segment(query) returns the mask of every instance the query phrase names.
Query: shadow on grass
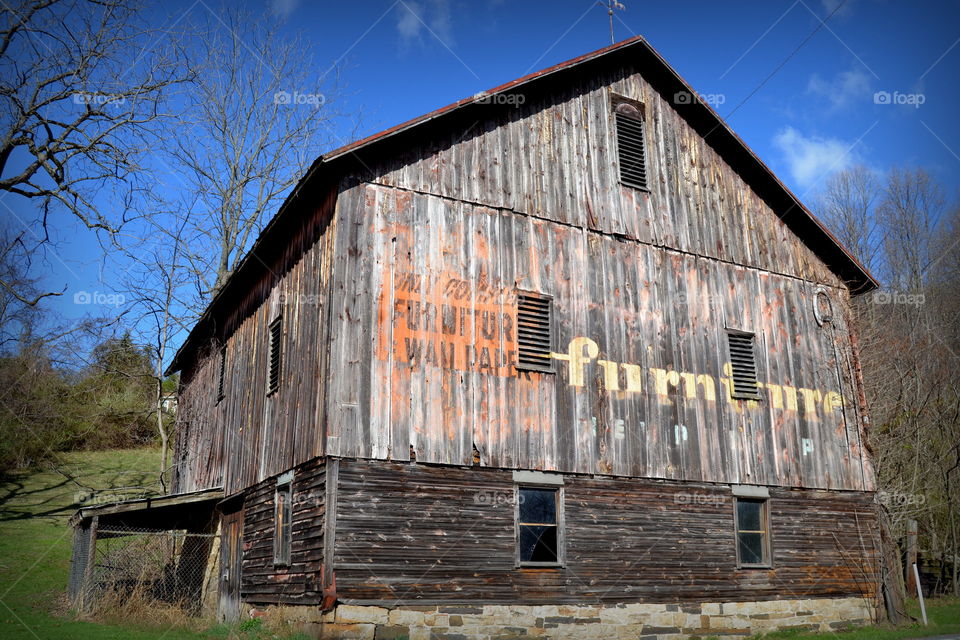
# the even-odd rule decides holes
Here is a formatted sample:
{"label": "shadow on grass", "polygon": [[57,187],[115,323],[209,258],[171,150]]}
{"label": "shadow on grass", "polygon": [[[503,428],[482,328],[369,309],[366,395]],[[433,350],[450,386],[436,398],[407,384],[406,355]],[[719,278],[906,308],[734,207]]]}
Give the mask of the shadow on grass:
{"label": "shadow on grass", "polygon": [[118,454],[118,459],[111,459],[112,452],[78,452],[62,455],[41,470],[8,473],[0,483],[0,522],[49,518],[63,521],[76,510],[84,506],[144,497],[157,494],[161,491],[155,475],[145,471],[139,463],[155,457],[155,451],[149,450],[124,450]]}

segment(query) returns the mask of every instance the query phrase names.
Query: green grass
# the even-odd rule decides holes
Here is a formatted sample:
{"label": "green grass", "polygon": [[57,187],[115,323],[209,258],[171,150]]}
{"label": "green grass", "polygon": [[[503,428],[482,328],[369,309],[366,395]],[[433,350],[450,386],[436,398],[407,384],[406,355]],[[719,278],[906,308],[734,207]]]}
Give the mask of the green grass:
{"label": "green grass", "polygon": [[[182,626],[153,627],[109,625],[79,620],[66,610],[63,599],[68,571],[72,540],[67,521],[93,489],[110,498],[140,497],[144,492],[159,493],[155,471],[159,465],[159,452],[151,449],[80,452],[63,455],[55,466],[46,471],[16,476],[0,485],[0,637],[11,640],[86,639],[129,640],[194,640],[211,638],[253,640],[270,636],[254,620],[232,627],[220,625],[198,630]],[[913,625],[897,629],[882,625],[853,631],[822,634],[780,632],[761,636],[766,639],[811,640],[900,640],[947,633],[960,633],[960,599],[942,599],[927,603],[930,626]],[[919,608],[914,602],[911,611],[919,619]]]}
{"label": "green grass", "polygon": [[[840,632],[816,633],[789,631],[776,632],[754,637],[765,640],[904,640],[915,638],[960,633],[960,598],[939,598],[927,601],[927,613],[929,624],[925,628],[920,622],[895,628],[888,625],[879,625]],[[910,613],[920,620],[920,607],[916,600],[909,602]]]}
{"label": "green grass", "polygon": [[[920,621],[914,624],[904,625],[895,628],[888,624],[883,624],[844,631],[812,633],[795,630],[789,630],[751,636],[751,640],[904,640],[924,637],[960,633],[960,598],[939,598],[925,602],[929,624],[925,628]],[[917,601],[911,600],[908,604],[909,612],[919,620],[921,619],[920,608]],[[714,637],[706,640],[716,640]]]}
{"label": "green grass", "polygon": [[93,489],[104,491],[114,497],[139,497],[144,492],[159,493],[155,470],[159,468],[159,452],[151,449],[98,452],[79,452],[63,455],[53,467],[46,471],[16,476],[0,485],[0,637],[12,640],[62,639],[173,640],[211,637],[184,629],[139,629],[81,621],[66,612],[63,598],[69,566],[72,538],[67,521]]}

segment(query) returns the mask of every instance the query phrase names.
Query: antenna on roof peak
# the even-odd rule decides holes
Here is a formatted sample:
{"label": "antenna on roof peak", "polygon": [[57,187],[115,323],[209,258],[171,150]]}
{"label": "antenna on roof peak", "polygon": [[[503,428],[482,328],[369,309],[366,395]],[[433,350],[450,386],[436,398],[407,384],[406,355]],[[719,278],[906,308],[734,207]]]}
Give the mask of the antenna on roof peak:
{"label": "antenna on roof peak", "polygon": [[625,11],[626,9],[625,5],[615,0],[598,0],[597,4],[606,8],[608,13],[610,29],[610,34],[611,44],[615,44],[615,40],[613,22],[614,10],[621,10]]}

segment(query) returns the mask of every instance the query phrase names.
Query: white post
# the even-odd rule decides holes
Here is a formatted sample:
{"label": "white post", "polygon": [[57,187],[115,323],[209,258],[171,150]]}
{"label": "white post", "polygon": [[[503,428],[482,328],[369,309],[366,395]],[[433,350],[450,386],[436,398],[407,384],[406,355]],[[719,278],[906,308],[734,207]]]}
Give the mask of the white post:
{"label": "white post", "polygon": [[913,568],[914,578],[922,615],[924,626],[928,624],[926,613],[924,600],[920,583],[919,575],[916,563],[913,563]]}

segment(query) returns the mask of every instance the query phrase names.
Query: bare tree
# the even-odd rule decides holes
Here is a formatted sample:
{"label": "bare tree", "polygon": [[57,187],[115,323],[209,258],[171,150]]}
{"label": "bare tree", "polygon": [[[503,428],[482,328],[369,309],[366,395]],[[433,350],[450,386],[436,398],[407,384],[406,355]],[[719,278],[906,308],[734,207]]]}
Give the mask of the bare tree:
{"label": "bare tree", "polygon": [[169,185],[167,202],[155,203],[155,212],[129,228],[121,258],[127,269],[123,284],[130,318],[138,328],[139,342],[148,346],[155,360],[154,382],[156,389],[154,417],[161,448],[161,483],[166,487],[171,439],[175,437],[162,407],[166,379],[164,373],[176,341],[182,339],[200,313],[206,299],[218,291],[240,258],[311,160],[319,153],[334,115],[328,107],[329,90],[321,94],[321,86],[335,86],[335,76],[327,83],[309,61],[303,41],[283,35],[278,21],[251,16],[233,7],[204,15],[207,22],[191,29],[202,35],[190,51],[195,59],[179,117],[167,123],[169,177],[181,183]]}
{"label": "bare tree", "polygon": [[[123,0],[28,0],[4,9],[0,31],[0,191],[16,194],[42,205],[41,225],[46,231],[48,215],[53,205],[72,214],[87,227],[113,233],[123,222],[138,186],[138,161],[167,89],[184,79],[184,69],[171,53],[177,51],[160,32],[141,26],[137,7]],[[94,201],[104,189],[122,189],[114,201],[117,212]]]}
{"label": "bare tree", "polygon": [[8,228],[0,228],[0,352],[4,351],[12,344],[19,340],[22,334],[29,331],[35,324],[34,318],[37,314],[37,307],[41,300],[49,294],[40,293],[36,285],[36,279],[31,277],[28,271],[28,263],[22,253],[22,234],[14,235]]}
{"label": "bare tree", "polygon": [[941,188],[925,170],[892,168],[877,213],[879,223],[883,228],[883,249],[885,256],[885,270],[889,285],[918,292],[924,283],[933,259],[934,240],[945,209],[945,199]]}
{"label": "bare tree", "polygon": [[909,519],[919,521],[922,552],[930,560],[942,562],[941,592],[951,585],[954,593],[960,593],[957,574],[960,567],[960,432],[960,391],[955,382],[960,376],[960,273],[956,250],[960,243],[960,212],[955,208],[948,215],[942,188],[922,169],[893,168],[883,182],[870,179],[865,170],[855,169],[834,177],[820,201],[824,217],[835,225],[836,233],[865,263],[882,275],[886,289],[855,300],[855,324],[859,332],[865,384],[871,416],[870,441],[874,455],[879,494],[888,508],[893,534],[903,536]]}
{"label": "bare tree", "polygon": [[189,213],[193,235],[190,245],[195,248],[190,256],[205,295],[214,295],[229,277],[242,253],[248,249],[263,226],[309,164],[331,140],[332,98],[337,89],[335,69],[326,74],[310,60],[309,49],[301,38],[285,35],[279,22],[270,17],[249,15],[231,6],[209,20],[197,59],[195,88],[186,120],[180,126],[172,164],[189,183],[198,203]]}
{"label": "bare tree", "polygon": [[860,165],[838,172],[829,178],[825,190],[817,200],[817,207],[821,215],[843,245],[869,270],[874,270],[878,251],[875,208],[879,193],[879,183],[874,173],[865,166]]}
{"label": "bare tree", "polygon": [[123,285],[126,307],[133,325],[137,328],[140,343],[151,352],[152,380],[154,388],[153,406],[149,408],[160,441],[161,455],[159,478],[161,487],[166,491],[173,420],[164,407],[168,380],[165,371],[175,340],[186,332],[196,319],[197,300],[189,296],[195,281],[186,258],[185,232],[190,221],[188,217],[166,214],[148,217],[144,240],[136,246],[127,246],[121,255],[126,267]]}

